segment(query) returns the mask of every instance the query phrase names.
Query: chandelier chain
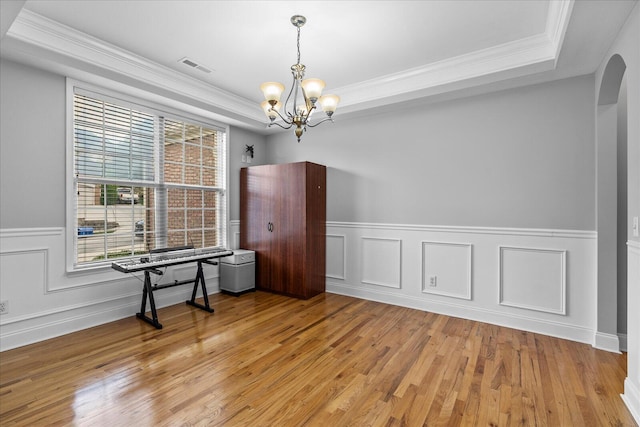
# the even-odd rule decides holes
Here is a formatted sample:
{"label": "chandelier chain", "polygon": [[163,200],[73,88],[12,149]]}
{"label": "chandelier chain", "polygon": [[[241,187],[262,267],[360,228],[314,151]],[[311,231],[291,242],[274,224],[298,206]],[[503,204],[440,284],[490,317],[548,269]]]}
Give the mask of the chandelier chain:
{"label": "chandelier chain", "polygon": [[300,27],[297,27],[297,63],[300,64]]}

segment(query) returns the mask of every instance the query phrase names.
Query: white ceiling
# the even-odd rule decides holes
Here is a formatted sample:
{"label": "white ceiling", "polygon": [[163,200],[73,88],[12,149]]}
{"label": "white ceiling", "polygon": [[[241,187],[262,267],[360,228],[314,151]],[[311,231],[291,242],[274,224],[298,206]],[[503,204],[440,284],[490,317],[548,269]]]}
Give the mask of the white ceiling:
{"label": "white ceiling", "polygon": [[[69,75],[70,68],[114,78],[120,75],[122,81],[139,81],[196,99],[201,107],[227,116],[247,126],[262,128],[264,120],[258,104],[263,99],[258,86],[264,81],[279,81],[290,87],[290,66],[296,62],[296,30],[288,20],[295,14],[306,15],[307,23],[301,30],[301,62],[307,66],[307,77],[319,77],[327,82],[326,91],[343,97],[336,116],[445,93],[487,86],[492,89],[589,73],[596,69],[636,1],[484,0],[458,1],[242,1],[97,0],[89,1],[28,0],[2,39],[2,56],[51,68],[56,64]],[[209,74],[189,68],[179,62],[184,56],[212,70]],[[2,1],[4,16],[8,6]]]}

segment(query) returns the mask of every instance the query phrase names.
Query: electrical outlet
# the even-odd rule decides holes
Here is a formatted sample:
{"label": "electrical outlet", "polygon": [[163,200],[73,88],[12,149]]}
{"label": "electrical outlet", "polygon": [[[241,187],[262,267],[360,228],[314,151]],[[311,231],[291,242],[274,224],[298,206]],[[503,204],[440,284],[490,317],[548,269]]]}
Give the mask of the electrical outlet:
{"label": "electrical outlet", "polygon": [[437,276],[433,275],[434,276],[429,276],[429,286],[432,287],[436,287],[437,285]]}
{"label": "electrical outlet", "polygon": [[7,314],[8,312],[8,301],[6,300],[4,301],[0,301],[0,314]]}

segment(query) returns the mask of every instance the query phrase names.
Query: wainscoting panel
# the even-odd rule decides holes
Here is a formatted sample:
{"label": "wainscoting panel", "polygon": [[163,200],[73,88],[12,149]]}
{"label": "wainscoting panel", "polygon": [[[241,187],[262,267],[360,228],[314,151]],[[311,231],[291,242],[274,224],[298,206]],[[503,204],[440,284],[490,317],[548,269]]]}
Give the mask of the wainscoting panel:
{"label": "wainscoting panel", "polygon": [[[596,328],[596,233],[591,231],[494,228],[335,222],[327,222],[327,291],[545,334],[592,344]],[[117,272],[109,268],[70,273],[66,271],[64,228],[0,230],[0,251],[4,264],[17,260],[20,266],[0,269],[0,294],[3,300],[9,300],[9,313],[0,316],[0,351],[133,315],[139,308],[141,293],[141,278]],[[184,302],[190,295],[191,287],[187,285],[161,291],[156,295],[158,307]],[[545,290],[552,297],[550,301],[535,300],[522,304],[528,288],[536,285],[529,276],[547,277],[549,285]],[[447,293],[424,292],[425,274],[432,270]],[[208,292],[218,292],[218,268],[205,270]],[[189,276],[189,269],[185,267],[175,270],[169,268],[163,281]],[[637,356],[638,331],[629,327],[629,354]],[[240,221],[232,221],[229,228],[230,245],[236,245]],[[638,247],[629,251],[629,265],[639,265]],[[629,302],[638,297],[638,287],[630,286]],[[640,386],[634,380],[630,381],[630,398]],[[629,283],[639,279],[640,271],[629,275]],[[18,272],[33,268],[28,277]],[[526,265],[533,258],[536,269]],[[522,253],[507,248],[526,248]],[[506,257],[501,265],[501,247]],[[530,250],[545,247],[543,253]],[[564,288],[564,302],[561,295],[560,288]]]}
{"label": "wainscoting panel", "polygon": [[346,235],[333,235],[327,234],[326,239],[326,274],[327,278],[342,280],[346,280],[345,272],[346,272]]}
{"label": "wainscoting panel", "polygon": [[472,268],[472,245],[468,244],[441,242],[422,242],[422,292],[447,296],[469,300],[471,299]]}
{"label": "wainscoting panel", "polygon": [[12,251],[8,251],[0,253],[0,268],[2,280],[7,283],[2,288],[3,292],[1,296],[2,300],[11,301],[10,308],[10,312],[22,310],[21,306],[30,303],[14,297],[20,293],[16,286],[10,286],[10,284],[18,285],[27,282],[33,284],[34,288],[39,288],[42,295],[50,291],[48,281],[48,250],[45,248],[35,249]]}
{"label": "wainscoting panel", "polygon": [[402,241],[398,239],[371,237],[361,237],[362,257],[362,264],[361,283],[376,285],[391,288],[401,288],[402,249]]}
{"label": "wainscoting panel", "polygon": [[[135,320],[135,313],[139,311],[142,292],[142,273],[124,274],[116,271],[108,266],[84,271],[66,272],[66,250],[65,228],[35,228],[31,229],[0,229],[0,298],[8,303],[8,312],[0,316],[0,351],[6,350],[130,316]],[[183,302],[190,298],[193,286],[185,285],[162,290],[154,294],[158,308]],[[196,263],[168,268],[161,278],[153,279],[166,283],[196,277]],[[204,272],[208,293],[219,292],[218,266],[206,266]]]}
{"label": "wainscoting panel", "polygon": [[566,311],[565,301],[566,287],[566,251],[518,247],[500,247],[500,304],[515,307],[565,315]]}
{"label": "wainscoting panel", "polygon": [[[593,345],[596,331],[596,233],[592,231],[566,230],[525,229],[338,222],[327,222],[328,267],[327,291],[372,300],[525,330],[587,343]],[[343,264],[338,253],[344,249],[345,269],[344,279],[339,273]],[[431,276],[436,276],[436,286],[429,286]]]}

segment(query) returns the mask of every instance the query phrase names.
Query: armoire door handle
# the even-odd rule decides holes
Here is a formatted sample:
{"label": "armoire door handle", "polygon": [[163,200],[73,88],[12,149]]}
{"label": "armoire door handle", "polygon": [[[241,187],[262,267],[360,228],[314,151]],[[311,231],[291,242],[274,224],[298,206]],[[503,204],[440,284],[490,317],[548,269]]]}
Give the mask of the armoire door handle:
{"label": "armoire door handle", "polygon": [[273,223],[269,222],[268,225],[267,229],[269,230],[267,231],[273,232]]}

